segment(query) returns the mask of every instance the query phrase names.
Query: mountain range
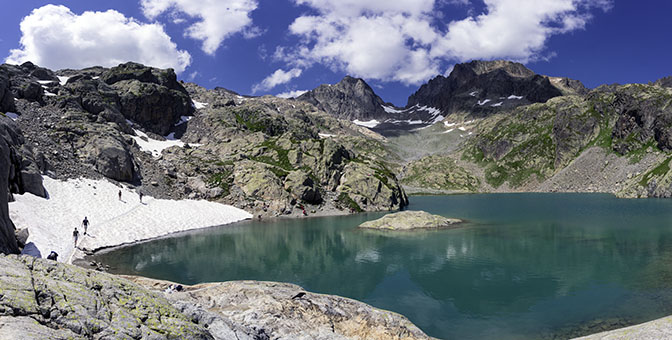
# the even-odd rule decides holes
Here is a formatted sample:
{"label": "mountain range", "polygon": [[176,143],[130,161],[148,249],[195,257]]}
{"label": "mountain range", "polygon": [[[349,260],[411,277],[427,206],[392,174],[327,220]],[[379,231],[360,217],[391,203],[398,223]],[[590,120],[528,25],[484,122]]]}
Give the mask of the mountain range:
{"label": "mountain range", "polygon": [[[42,186],[42,175],[58,179],[85,177],[124,183],[157,198],[190,198],[214,200],[240,207],[262,218],[282,215],[299,216],[304,209],[314,214],[401,209],[408,204],[407,193],[501,192],[524,191],[608,192],[624,197],[672,197],[672,174],[669,163],[672,158],[672,80],[668,77],[649,84],[607,85],[589,90],[577,80],[539,75],[518,63],[506,61],[474,61],[456,66],[448,77],[436,76],[410,96],[404,108],[384,102],[364,80],[346,76],[340,83],[320,86],[294,99],[243,96],[222,88],[208,89],[178,80],[173,70],[157,69],[130,62],[112,68],[92,67],[80,70],[50,70],[30,63],[0,66],[0,149],[4,160],[0,167],[0,187],[10,194],[0,193],[0,230],[9,239],[14,229],[8,216],[6,198],[26,192],[41,196],[49,195]],[[0,251],[16,252],[16,242],[0,246]]]}

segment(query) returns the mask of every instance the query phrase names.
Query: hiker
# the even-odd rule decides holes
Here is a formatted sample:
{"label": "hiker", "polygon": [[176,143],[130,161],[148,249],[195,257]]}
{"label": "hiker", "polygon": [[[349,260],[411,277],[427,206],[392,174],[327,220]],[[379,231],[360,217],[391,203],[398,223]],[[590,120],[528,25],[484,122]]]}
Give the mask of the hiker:
{"label": "hiker", "polygon": [[75,227],[73,233],[74,242],[75,248],[78,240],[79,235],[79,231],[78,231],[77,227]]}
{"label": "hiker", "polygon": [[82,234],[87,235],[87,233],[89,222],[86,216],[85,215],[84,221],[83,219],[82,224],[84,228],[84,233]]}
{"label": "hiker", "polygon": [[52,252],[47,256],[47,259],[55,261],[57,261],[58,254],[54,251],[50,251]]}
{"label": "hiker", "polygon": [[139,192],[139,197],[140,203],[144,203],[142,202],[143,194],[142,192]]}
{"label": "hiker", "polygon": [[120,201],[122,200],[122,192],[120,189],[118,192],[118,196]]}

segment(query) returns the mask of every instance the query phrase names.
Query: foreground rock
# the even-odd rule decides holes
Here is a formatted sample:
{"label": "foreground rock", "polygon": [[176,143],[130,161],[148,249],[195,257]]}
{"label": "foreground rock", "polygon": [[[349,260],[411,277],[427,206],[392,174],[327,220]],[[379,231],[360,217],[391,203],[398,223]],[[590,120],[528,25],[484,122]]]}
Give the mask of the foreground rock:
{"label": "foreground rock", "polygon": [[[188,287],[183,292],[161,293],[170,283],[141,278],[133,278],[137,283],[112,275],[84,269],[47,260],[24,256],[0,256],[0,338],[4,340],[61,339],[229,339],[247,340],[270,339],[431,339],[406,319],[398,314],[376,309],[361,302],[339,297],[309,293],[296,285],[280,283],[246,281],[206,284]],[[303,291],[303,296],[294,297]]]}
{"label": "foreground rock", "polygon": [[[230,282],[204,284],[186,287],[184,291],[167,294],[167,298],[184,313],[194,320],[205,323],[216,339],[379,339],[394,340],[431,339],[404,317],[395,313],[378,309],[357,301],[341,297],[307,292],[297,285],[285,283],[249,281],[236,281]],[[133,278],[136,282],[154,289],[163,290],[171,283],[141,278]]]}
{"label": "foreground rock", "polygon": [[393,230],[391,231],[408,230],[433,229],[454,227],[464,221],[457,219],[446,218],[438,215],[433,215],[423,211],[401,211],[403,212],[394,213],[386,215],[379,219],[365,222],[359,225],[359,228],[382,230]]}
{"label": "foreground rock", "polygon": [[640,324],[615,330],[598,333],[583,337],[577,338],[574,340],[643,340],[664,339],[668,339],[672,338],[672,316],[668,316],[663,318]]}
{"label": "foreground rock", "polygon": [[129,281],[107,274],[89,271],[73,266],[60,264],[53,261],[11,255],[0,257],[0,334],[3,339],[148,339],[214,339],[206,329],[181,313],[159,294],[151,292]]}

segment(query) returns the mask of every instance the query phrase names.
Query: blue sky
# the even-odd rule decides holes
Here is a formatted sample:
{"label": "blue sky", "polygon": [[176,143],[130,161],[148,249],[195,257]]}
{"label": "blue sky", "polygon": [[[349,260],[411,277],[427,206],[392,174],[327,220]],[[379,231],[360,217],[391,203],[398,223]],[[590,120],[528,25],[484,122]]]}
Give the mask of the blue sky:
{"label": "blue sky", "polygon": [[423,83],[438,74],[447,74],[455,63],[478,59],[506,59],[520,61],[538,73],[579,79],[591,88],[605,83],[649,82],[672,74],[670,37],[672,33],[672,1],[582,0],[266,0],[136,0],[102,1],[80,0],[55,2],[23,0],[6,3],[0,15],[0,54],[6,62],[15,63],[30,60],[52,69],[77,68],[93,65],[112,66],[128,59],[159,67],[174,67],[179,73],[178,78],[210,88],[219,86],[245,94],[278,94],[311,89],[323,83],[336,83],[346,74],[364,78],[384,100],[403,106],[408,96]]}

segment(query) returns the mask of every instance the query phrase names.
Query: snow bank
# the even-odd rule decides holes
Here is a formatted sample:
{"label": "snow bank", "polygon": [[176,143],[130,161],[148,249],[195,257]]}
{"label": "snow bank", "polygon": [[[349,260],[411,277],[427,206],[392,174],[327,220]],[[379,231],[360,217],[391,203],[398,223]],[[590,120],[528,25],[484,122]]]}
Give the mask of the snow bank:
{"label": "snow bank", "polygon": [[[156,158],[160,157],[162,151],[168,148],[173,146],[184,147],[185,143],[180,140],[174,138],[174,132],[166,136],[167,140],[163,141],[158,140],[149,138],[146,134],[139,130],[134,129],[136,136],[132,136],[142,151],[151,153]],[[190,144],[190,146],[196,147],[201,145],[199,144]]]}
{"label": "snow bank", "polygon": [[[30,235],[27,241],[34,242],[44,257],[52,250],[59,254],[59,261],[72,262],[74,246],[72,234],[75,226],[80,230],[78,248],[92,250],[146,240],[182,231],[226,224],[252,218],[251,214],[231,206],[200,200],[163,200],[145,196],[142,204],[135,192],[127,188],[122,188],[122,200],[118,199],[119,187],[107,181],[84,179],[61,181],[44,176],[44,185],[50,197],[46,199],[31,194],[15,195],[16,201],[9,204],[10,217],[18,228],[28,228]],[[88,234],[84,237],[81,223],[86,215],[90,223]]]}
{"label": "snow bank", "polygon": [[490,99],[486,99],[481,101],[479,100],[477,104],[480,106],[482,106],[491,101]]}
{"label": "snow bank", "polygon": [[512,100],[519,100],[523,99],[523,96],[510,95],[507,99]]}
{"label": "snow bank", "polygon": [[178,126],[183,124],[189,121],[195,117],[192,116],[181,116],[180,121],[175,124],[175,126]]}
{"label": "snow bank", "polygon": [[357,125],[363,126],[369,128],[373,128],[380,124],[380,122],[374,119],[369,121],[360,121],[356,119],[357,120],[353,120],[353,123]]}
{"label": "snow bank", "polygon": [[502,106],[503,102],[500,102],[490,105],[492,107],[497,107]]}
{"label": "snow bank", "polygon": [[399,110],[393,107],[388,106],[384,105],[381,105],[385,112],[388,113],[392,113],[392,114],[405,112],[405,110]]}
{"label": "snow bank", "polygon": [[67,81],[71,78],[70,77],[64,76],[57,76],[57,77],[59,80],[61,86],[62,86],[66,85]]}
{"label": "snow bank", "polygon": [[208,104],[209,103],[205,103],[194,100],[191,101],[196,109],[201,109],[205,108]]}

